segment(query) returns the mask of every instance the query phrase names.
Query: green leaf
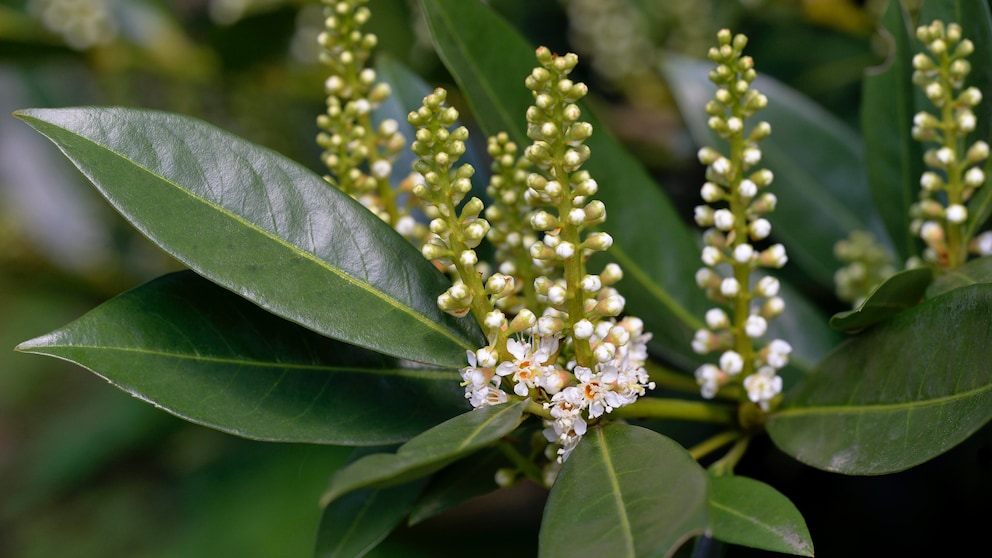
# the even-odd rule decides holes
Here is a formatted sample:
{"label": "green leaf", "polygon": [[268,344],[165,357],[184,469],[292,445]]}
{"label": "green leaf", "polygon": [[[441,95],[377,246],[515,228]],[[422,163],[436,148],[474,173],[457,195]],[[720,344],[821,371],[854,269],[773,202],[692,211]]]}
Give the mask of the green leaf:
{"label": "green leaf", "polygon": [[873,290],[866,300],[856,309],[836,314],[830,319],[830,326],[841,331],[855,332],[882,322],[903,311],[920,303],[928,286],[933,280],[933,270],[928,267],[903,270],[895,274]]}
{"label": "green leaf", "polygon": [[200,274],[280,316],[318,332],[366,348],[415,361],[448,366],[463,364],[465,349],[473,349],[485,342],[475,323],[455,319],[437,309],[436,298],[450,283],[413,247],[362,206],[304,168],[277,154],[193,118],[151,111],[117,108],[77,108],[69,109],[30,109],[16,115],[53,141],[132,224],[162,248]]}
{"label": "green leaf", "polygon": [[318,530],[316,546],[314,554],[315,558],[355,558],[363,556],[378,545],[405,517],[426,483],[428,479],[420,479],[413,482],[380,489],[365,489],[348,494],[334,502],[324,509]]}
{"label": "green leaf", "polygon": [[568,458],[551,490],[544,512],[539,541],[541,558],[588,556],[632,557],[637,556],[670,556],[689,537],[703,532],[707,526],[707,475],[685,450],[672,440],[644,428],[614,422],[602,428],[592,428]]}
{"label": "green leaf", "polygon": [[456,462],[432,476],[430,483],[410,511],[408,522],[413,525],[450,509],[473,498],[492,492],[500,488],[495,482],[495,474],[498,468],[509,464],[507,460],[498,449],[482,450],[467,458]]}
{"label": "green leaf", "polygon": [[979,284],[960,288],[928,300],[842,344],[788,395],[783,407],[769,416],[767,428],[772,439],[782,451],[809,465],[829,471],[862,475],[885,474],[903,470],[931,459],[961,442],[992,418],[992,368],[986,351],[992,344],[992,284]]}
{"label": "green leaf", "polygon": [[[586,142],[593,155],[585,166],[601,186],[596,196],[607,206],[609,216],[602,228],[613,236],[615,242],[607,255],[622,266],[626,278],[617,286],[627,299],[628,308],[635,309],[654,336],[652,347],[673,362],[687,368],[693,367],[701,360],[690,347],[693,332],[703,326],[699,318],[709,306],[704,294],[695,284],[694,274],[700,265],[697,244],[680,217],[641,165],[629,155],[584,108],[583,118],[591,123],[596,131]],[[525,112],[534,99],[522,82],[536,64],[533,48],[510,25],[487,6],[477,1],[453,0],[421,0],[439,55],[465,94],[482,129],[491,135],[504,130],[521,146],[527,145]]]}
{"label": "green leaf", "polygon": [[[773,224],[773,235],[787,246],[790,259],[822,288],[833,290],[833,274],[837,266],[833,253],[833,245],[856,229],[876,231],[882,226],[865,181],[865,166],[860,139],[846,125],[804,96],[767,76],[759,75],[754,87],[768,97],[768,106],[755,117],[771,124],[772,134],[759,144],[763,154],[763,165],[774,173],[776,179],[770,189],[778,198],[778,208],[768,217]],[[694,60],[671,54],[666,56],[663,69],[690,132],[697,144],[717,146],[725,150],[725,143],[708,128],[705,107],[717,88],[707,77],[714,63]]]}
{"label": "green leaf", "polygon": [[933,281],[926,291],[926,298],[932,298],[961,287],[981,283],[992,283],[992,256],[988,256],[969,261],[957,269],[946,272]]}
{"label": "green leaf", "polygon": [[[972,70],[966,81],[966,85],[978,87],[986,97],[992,93],[992,14],[988,2],[968,0],[926,0],[921,7],[919,17],[919,24],[927,25],[935,19],[942,19],[945,23],[956,22],[962,26],[962,35],[974,43],[975,51],[968,57]],[[969,216],[966,232],[969,238],[981,229],[992,213],[992,189],[987,184],[983,187],[978,189],[969,204]],[[978,140],[992,141],[992,106],[985,102],[974,108],[977,124],[975,132],[968,137],[968,143]],[[929,112],[935,113],[939,112],[921,95],[917,95],[918,103]],[[986,176],[992,174],[992,159],[985,164]],[[914,46],[918,52],[923,50],[923,45],[917,41]]]}
{"label": "green leaf", "polygon": [[709,509],[710,532],[713,538],[726,542],[776,552],[813,557],[813,544],[804,519],[789,499],[769,485],[746,477],[734,476],[710,477]]}
{"label": "green leaf", "polygon": [[415,437],[400,447],[395,454],[380,453],[364,457],[348,465],[335,473],[321,499],[322,505],[326,505],[350,491],[371,486],[381,487],[421,477],[437,471],[457,459],[480,449],[501,438],[512,431],[519,425],[527,400],[478,409],[455,417]]}
{"label": "green leaf", "polygon": [[918,198],[920,176],[924,171],[922,145],[911,137],[914,116],[918,111],[915,101],[917,88],[912,82],[912,58],[917,49],[914,36],[909,29],[908,15],[899,0],[891,0],[882,20],[882,33],[889,46],[888,56],[882,67],[868,68],[863,84],[861,116],[869,183],[874,201],[900,259],[904,261],[917,253],[917,238],[910,232],[909,208]]}
{"label": "green leaf", "polygon": [[277,317],[189,271],[167,275],[114,298],[64,328],[19,345],[16,350],[61,358],[83,366],[130,394],[189,421],[248,438],[273,441],[361,445],[379,445],[404,441],[466,408],[458,386],[457,372],[416,365],[335,341]]}

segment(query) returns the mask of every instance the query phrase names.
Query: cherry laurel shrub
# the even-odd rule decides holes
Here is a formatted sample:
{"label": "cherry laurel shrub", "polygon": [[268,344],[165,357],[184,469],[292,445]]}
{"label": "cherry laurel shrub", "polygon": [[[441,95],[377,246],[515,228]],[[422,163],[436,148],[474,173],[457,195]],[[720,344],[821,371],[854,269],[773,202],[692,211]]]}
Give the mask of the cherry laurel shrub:
{"label": "cherry laurel shrub", "polygon": [[[810,102],[756,71],[744,36],[721,30],[705,62],[672,57],[663,70],[696,140],[705,174],[692,230],[641,168],[581,105],[587,86],[570,78],[579,58],[532,47],[480,2],[422,0],[435,45],[488,137],[488,162],[478,169],[462,160],[481,161],[443,88],[427,94],[420,106],[401,107],[392,90],[426,87],[394,62],[371,66],[377,37],[362,30],[371,15],[365,0],[325,0],[325,30],[320,36],[328,108],[317,120],[324,178],[279,155],[187,116],[123,108],[27,109],[16,115],[51,140],[137,229],[192,270],[164,276],[109,301],[64,328],[21,344],[17,349],[73,361],[130,393],[188,420],[253,439],[361,446],[400,445],[394,451],[366,454],[330,475],[317,555],[362,556],[403,521],[417,522],[499,486],[527,480],[550,489],[540,529],[540,556],[669,556],[693,536],[811,557],[814,543],[798,509],[772,486],[734,473],[754,439],[767,435],[782,452],[809,466],[845,475],[880,475],[912,468],[956,446],[992,419],[992,367],[978,348],[992,346],[992,233],[980,233],[992,210],[992,188],[985,186],[990,114],[979,89],[968,84],[973,70],[989,77],[992,44],[971,41],[992,36],[988,4],[973,1],[961,23],[923,19],[932,3],[925,2],[915,34],[900,2],[891,2],[883,23],[893,39],[889,65],[865,78],[865,155],[856,141],[829,127]],[[839,296],[856,306],[827,320],[804,293],[835,281]],[[665,434],[672,419],[700,426],[677,442]],[[831,161],[813,161],[805,143],[825,146]],[[831,169],[840,179],[804,175],[801,168]],[[464,479],[481,468],[490,481],[467,487]],[[834,252],[846,266],[833,269]]]}

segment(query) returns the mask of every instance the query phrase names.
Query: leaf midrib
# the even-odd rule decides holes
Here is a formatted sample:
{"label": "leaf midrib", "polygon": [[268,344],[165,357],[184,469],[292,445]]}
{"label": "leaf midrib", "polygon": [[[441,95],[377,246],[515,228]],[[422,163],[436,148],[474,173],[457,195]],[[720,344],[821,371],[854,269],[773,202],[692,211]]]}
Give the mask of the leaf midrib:
{"label": "leaf midrib", "polygon": [[442,381],[450,381],[457,379],[457,375],[450,373],[440,368],[435,374],[424,370],[416,370],[397,368],[374,368],[346,367],[246,360],[224,357],[191,355],[173,352],[101,345],[27,345],[23,344],[14,349],[21,352],[64,358],[78,364],[83,364],[55,351],[45,352],[43,348],[60,349],[58,348],[133,354],[154,357],[163,357],[179,360],[246,367],[322,372],[355,373],[369,375],[391,376]]}
{"label": "leaf midrib", "polygon": [[[772,534],[780,538],[784,543],[789,537],[787,536],[794,533],[778,529],[752,516],[741,513],[735,509],[724,505],[718,502],[712,500],[708,503],[713,507],[716,508],[737,518],[745,521],[768,533]],[[796,552],[809,552],[804,543],[801,548],[785,543]],[[803,554],[808,556],[810,554]]]}
{"label": "leaf midrib", "polygon": [[[20,117],[44,123],[66,132],[116,156],[132,166],[165,183],[197,202],[210,208],[264,237],[312,262],[360,290],[364,290],[402,313],[410,317],[466,349],[470,349],[474,346],[454,335],[449,329],[439,327],[439,323],[405,305],[368,283],[362,282],[338,269],[331,266],[325,261],[264,229],[258,227],[225,208],[202,197],[198,197],[175,182],[134,161],[123,154],[76,132],[22,112],[16,114]],[[156,243],[167,252],[190,265],[166,246]],[[44,134],[54,140],[51,135]]]}
{"label": "leaf midrib", "polygon": [[823,415],[858,414],[875,413],[887,413],[917,409],[954,403],[960,400],[979,396],[987,392],[992,393],[992,384],[945,396],[918,401],[911,401],[900,403],[868,403],[856,405],[822,405],[798,408],[785,409],[772,415],[772,419],[816,414]]}
{"label": "leaf midrib", "polygon": [[623,493],[621,489],[615,468],[609,456],[609,452],[603,429],[598,427],[596,433],[601,451],[601,456],[612,490],[619,518],[619,526],[622,532],[626,546],[627,556],[635,556],[634,538],[630,521],[624,504]]}

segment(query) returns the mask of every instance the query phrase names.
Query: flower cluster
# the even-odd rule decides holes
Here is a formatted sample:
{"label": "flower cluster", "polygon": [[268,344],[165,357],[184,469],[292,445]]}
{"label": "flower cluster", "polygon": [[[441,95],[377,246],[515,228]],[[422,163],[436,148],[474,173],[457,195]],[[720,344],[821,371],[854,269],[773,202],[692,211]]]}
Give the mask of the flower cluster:
{"label": "flower cluster", "polygon": [[963,86],[972,67],[966,58],[974,51],[974,43],[962,37],[961,26],[953,23],[946,26],[939,19],[926,26],[920,26],[916,32],[917,38],[924,43],[929,54],[919,53],[913,59],[913,79],[940,114],[921,111],[914,116],[913,137],[919,141],[936,143],[924,153],[924,162],[930,169],[921,176],[920,201],[911,207],[912,231],[921,237],[926,245],[924,260],[950,270],[966,261],[969,252],[985,255],[992,254],[992,234],[986,234],[973,239],[968,239],[967,226],[969,215],[966,205],[975,190],[985,184],[986,176],[982,167],[989,154],[989,144],[980,140],[967,146],[966,137],[975,130],[977,123],[973,109],[981,103],[983,96],[978,88]]}
{"label": "flower cluster", "polygon": [[375,70],[366,66],[377,41],[376,35],[361,31],[371,16],[365,5],[369,0],[324,0],[325,30],[317,37],[321,47],[320,60],[330,71],[325,83],[327,110],[316,119],[321,132],[317,135],[317,144],[323,149],[321,160],[331,173],[325,178],[332,184],[355,198],[402,234],[412,240],[420,239],[425,231],[409,213],[409,205],[396,203],[400,192],[392,186],[393,165],[407,144],[395,120],[385,119],[377,125],[373,124],[372,111],[388,98],[391,92],[387,83],[378,82]]}
{"label": "flower cluster", "polygon": [[67,45],[73,49],[82,51],[112,42],[118,36],[118,24],[114,17],[113,8],[107,0],[31,0],[28,5],[29,10],[36,15],[47,30],[61,36]]}
{"label": "flower cluster", "polygon": [[837,242],[834,247],[834,255],[845,265],[836,271],[834,277],[838,299],[851,303],[857,308],[874,289],[897,271],[889,253],[869,231],[854,230],[848,237]]}
{"label": "flower cluster", "polygon": [[754,343],[766,334],[769,321],[784,310],[784,302],[778,295],[780,284],[777,278],[765,275],[752,284],[752,271],[760,267],[781,268],[788,260],[781,243],[759,248],[769,235],[772,226],[764,216],[775,209],[776,196],[766,190],[774,177],[768,169],[755,169],[762,159],[758,143],[770,134],[768,122],[759,122],[746,133],[744,121],[767,104],[767,98],[750,86],[756,75],[751,57],[741,56],[748,38],[723,30],[718,33],[719,46],[710,49],[708,57],[719,65],[709,75],[718,88],[715,98],[706,104],[710,128],[730,143],[727,156],[710,146],[699,150],[699,160],[708,167],[701,195],[706,204],[695,208],[695,221],[706,229],[701,259],[706,266],[697,272],[696,280],[711,299],[730,308],[730,314],[722,307],[711,308],[705,315],[707,328],[696,331],[692,346],[698,354],[720,353],[718,364],[703,364],[695,373],[703,397],[712,399],[723,386],[741,377],[749,399],[767,410],[772,399],[782,391],[782,381],[776,371],[788,363],[791,346],[783,340],[773,340],[759,350]]}
{"label": "flower cluster", "polygon": [[[407,118],[418,128],[413,150],[420,158],[414,168],[423,177],[412,190],[435,216],[422,251],[425,257],[452,268],[456,281],[437,301],[442,309],[454,315],[472,314],[487,333],[488,345],[466,355],[469,365],[461,370],[466,396],[475,408],[505,402],[511,397],[530,398],[544,406],[547,439],[556,445],[557,464],[562,462],[585,432],[587,423],[634,401],[652,386],[645,369],[647,334],[640,319],[622,315],[625,301],[612,286],[623,277],[619,266],[610,263],[598,274],[587,273],[586,261],[593,252],[609,249],[613,240],[606,232],[586,230],[606,220],[605,204],[592,198],[599,186],[582,166],[591,154],[583,142],[593,132],[576,103],[586,92],[586,86],[568,79],[578,60],[574,54],[555,56],[544,47],[537,50],[538,67],[525,80],[536,101],[527,111],[528,136],[532,141],[521,158],[518,147],[504,134],[489,139],[489,152],[494,158],[492,178],[488,190],[494,202],[485,210],[482,201],[474,197],[458,207],[470,189],[474,170],[468,165],[456,166],[468,134],[463,127],[452,128],[457,118],[456,110],[446,106],[443,88],[426,97],[423,106]],[[498,271],[485,279],[475,249],[485,236],[494,244],[499,261]]]}

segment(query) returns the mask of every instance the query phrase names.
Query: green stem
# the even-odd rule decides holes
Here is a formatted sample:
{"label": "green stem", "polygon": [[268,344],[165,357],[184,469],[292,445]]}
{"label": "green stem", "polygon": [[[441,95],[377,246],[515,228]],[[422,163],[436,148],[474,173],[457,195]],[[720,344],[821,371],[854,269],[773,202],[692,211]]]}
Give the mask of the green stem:
{"label": "green stem", "polygon": [[691,456],[697,461],[716,450],[726,445],[739,439],[742,435],[739,431],[726,431],[711,437],[696,445],[688,449]]}
{"label": "green stem", "polygon": [[714,475],[719,476],[729,475],[733,474],[733,470],[745,453],[750,441],[751,437],[743,437],[736,442],[726,455],[712,465],[711,464],[710,470]]}
{"label": "green stem", "polygon": [[497,445],[498,450],[521,472],[528,478],[542,486],[544,485],[543,475],[541,469],[531,460],[522,455],[513,445],[505,441],[500,441]]}
{"label": "green stem", "polygon": [[550,411],[540,404],[530,400],[525,407],[525,412],[546,420],[554,420],[554,417],[550,413]]}
{"label": "green stem", "polygon": [[679,419],[710,423],[733,424],[736,414],[735,408],[720,404],[687,400],[647,397],[643,397],[629,405],[615,409],[610,415],[619,418],[670,419]]}
{"label": "green stem", "polygon": [[657,386],[677,391],[688,393],[698,394],[700,390],[698,383],[690,376],[670,370],[662,366],[651,361],[647,361],[644,366],[648,373],[651,381],[655,382]]}

